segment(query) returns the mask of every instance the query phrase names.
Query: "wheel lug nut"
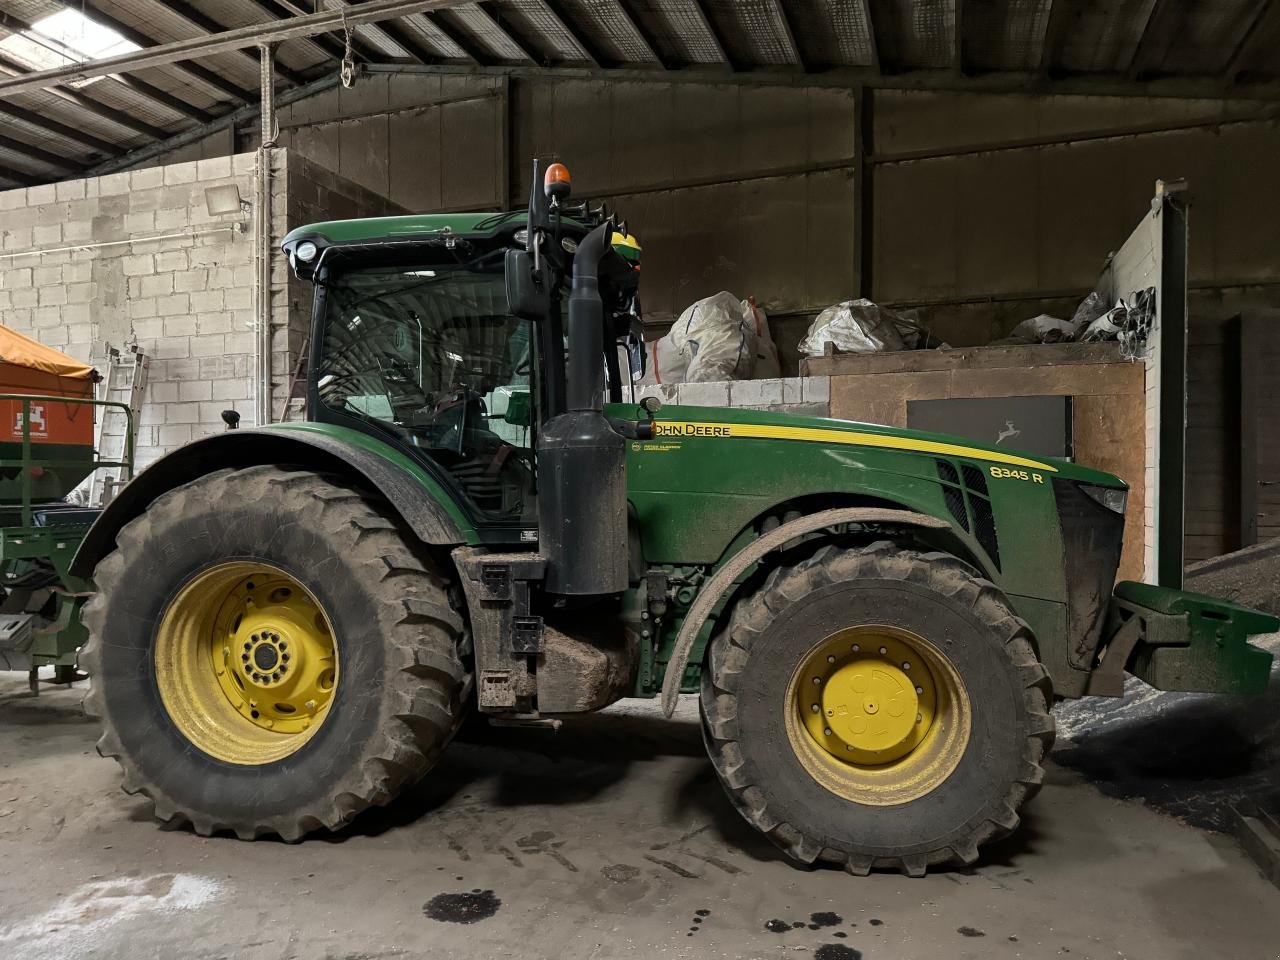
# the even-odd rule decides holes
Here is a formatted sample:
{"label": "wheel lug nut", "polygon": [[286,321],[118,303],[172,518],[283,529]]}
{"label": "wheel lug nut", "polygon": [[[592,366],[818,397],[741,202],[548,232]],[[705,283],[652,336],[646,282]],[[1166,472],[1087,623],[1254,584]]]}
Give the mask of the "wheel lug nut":
{"label": "wheel lug nut", "polygon": [[824,731],[824,735],[828,737],[832,735],[832,731],[828,728],[827,727]]}
{"label": "wheel lug nut", "polygon": [[910,670],[910,662],[902,662],[902,668],[905,672]]}
{"label": "wheel lug nut", "polygon": [[291,657],[287,654],[282,654],[282,662],[286,662],[285,663],[289,662],[290,658]]}
{"label": "wheel lug nut", "polygon": [[818,704],[812,704],[811,708],[812,712],[817,713],[821,710]]}
{"label": "wheel lug nut", "polygon": [[922,687],[918,686],[916,686],[915,690],[918,695],[922,695],[924,691]]}
{"label": "wheel lug nut", "polygon": [[851,648],[853,652],[859,652],[860,650],[860,644],[854,643]]}
{"label": "wheel lug nut", "polygon": [[240,656],[242,656],[242,661],[248,662],[249,658],[249,654],[248,653],[244,653]]}
{"label": "wheel lug nut", "polygon": [[247,651],[251,649],[252,645],[250,642],[245,642],[244,645],[244,649]]}
{"label": "wheel lug nut", "polygon": [[883,655],[887,654],[887,648],[883,646],[879,647],[879,652],[882,656]]}
{"label": "wheel lug nut", "polygon": [[917,723],[921,723],[923,718],[922,719],[922,714],[918,713],[917,716],[916,721]]}
{"label": "wheel lug nut", "polygon": [[279,671],[277,671],[272,674],[272,679],[278,681],[281,675]]}
{"label": "wheel lug nut", "polygon": [[813,679],[812,677],[812,682],[816,685],[821,683],[821,679],[818,677],[814,677]]}
{"label": "wheel lug nut", "polygon": [[826,658],[828,663],[834,663],[836,658],[832,655],[830,655]]}

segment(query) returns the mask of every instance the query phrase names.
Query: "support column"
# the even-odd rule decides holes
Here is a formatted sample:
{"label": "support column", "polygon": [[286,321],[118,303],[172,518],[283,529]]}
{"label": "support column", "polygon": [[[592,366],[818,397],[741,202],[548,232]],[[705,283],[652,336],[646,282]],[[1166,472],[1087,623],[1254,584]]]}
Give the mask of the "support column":
{"label": "support column", "polygon": [[271,331],[272,241],[273,231],[271,154],[277,131],[274,95],[274,43],[259,44],[260,74],[260,106],[261,134],[257,160],[255,238],[255,250],[257,294],[256,298],[253,383],[255,425],[264,425],[272,421],[272,382],[271,377],[272,355]]}
{"label": "support column", "polygon": [[855,200],[853,231],[854,279],[853,288],[857,296],[873,299],[874,243],[875,210],[874,203],[874,182],[873,103],[875,89],[861,85],[855,91],[854,167],[853,171]]}

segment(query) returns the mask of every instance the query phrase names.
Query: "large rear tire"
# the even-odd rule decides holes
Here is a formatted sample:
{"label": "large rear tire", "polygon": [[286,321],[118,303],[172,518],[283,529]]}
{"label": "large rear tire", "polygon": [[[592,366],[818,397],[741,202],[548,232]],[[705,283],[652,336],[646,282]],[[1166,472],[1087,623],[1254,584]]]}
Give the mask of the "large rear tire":
{"label": "large rear tire", "polygon": [[728,625],[710,644],[701,693],[704,740],[721,781],[738,811],[796,862],[834,862],[859,875],[883,866],[921,877],[932,864],[976,861],[979,846],[1018,827],[1020,806],[1035,793],[1043,779],[1042,761],[1053,740],[1049,676],[1037,660],[1028,625],[1013,614],[1003,594],[969,567],[945,553],[924,554],[883,542],[864,548],[823,547],[802,562],[773,570],[756,591],[736,601]]}
{"label": "large rear tire", "polygon": [[245,840],[273,834],[292,841],[317,828],[338,829],[370,806],[387,804],[401,788],[426,773],[455,732],[462,716],[466,674],[458,649],[463,627],[449,583],[387,506],[336,478],[270,466],[218,471],[164,494],[119,532],[116,550],[100,561],[94,576],[98,591],[84,609],[90,638],[81,656],[93,679],[85,708],[104,722],[99,752],[120,762],[126,791],[150,797],[162,822],[189,821],[202,836],[229,829]]}

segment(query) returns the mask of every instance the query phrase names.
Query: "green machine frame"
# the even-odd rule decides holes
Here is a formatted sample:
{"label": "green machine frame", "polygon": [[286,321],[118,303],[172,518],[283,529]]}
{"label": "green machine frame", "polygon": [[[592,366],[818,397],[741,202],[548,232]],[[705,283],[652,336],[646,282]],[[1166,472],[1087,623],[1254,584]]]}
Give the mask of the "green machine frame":
{"label": "green machine frame", "polygon": [[[76,670],[76,655],[88,636],[79,616],[79,609],[92,593],[92,582],[71,572],[71,561],[99,511],[92,507],[62,511],[49,508],[62,501],[60,496],[41,496],[36,479],[47,471],[68,468],[87,471],[88,478],[101,468],[120,468],[124,480],[132,479],[134,463],[133,411],[123,402],[47,395],[1,393],[0,400],[21,403],[22,440],[20,457],[0,457],[0,474],[17,470],[18,498],[0,502],[0,510],[19,521],[0,524],[0,585],[5,593],[0,608],[0,662],[12,668],[25,661],[33,692],[38,692],[38,668],[51,665],[55,668],[54,683],[67,683],[82,676]],[[123,459],[105,459],[99,450],[91,446],[86,457],[44,456],[31,434],[31,407],[33,403],[65,404],[118,409],[125,415]],[[39,610],[28,609],[33,602],[39,603]]]}

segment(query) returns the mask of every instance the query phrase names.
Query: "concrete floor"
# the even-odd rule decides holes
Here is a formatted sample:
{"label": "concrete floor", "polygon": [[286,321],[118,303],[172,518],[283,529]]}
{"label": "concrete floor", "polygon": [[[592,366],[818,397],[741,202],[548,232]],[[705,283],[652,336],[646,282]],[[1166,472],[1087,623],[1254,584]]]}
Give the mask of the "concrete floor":
{"label": "concrete floor", "polygon": [[1280,957],[1280,892],[1265,882],[1227,837],[1182,824],[1135,802],[1107,797],[1076,773],[1055,765],[1020,834],[989,852],[980,868],[912,880],[891,874],[859,879],[829,870],[799,871],[785,864],[729,807],[704,757],[691,701],[671,723],[635,701],[565,726],[560,732],[492,730],[453,745],[438,770],[390,810],[368,815],[344,835],[294,845],[204,838],[155,826],[146,804],[120,793],[118,768],[94,753],[95,726],[79,713],[82,690],[47,689],[34,701],[21,675],[0,673],[0,957],[24,960],[199,958],[350,960],[379,957],[490,958],[730,957],[901,960],[924,958],[1157,958],[1161,960],[1251,960]]}

